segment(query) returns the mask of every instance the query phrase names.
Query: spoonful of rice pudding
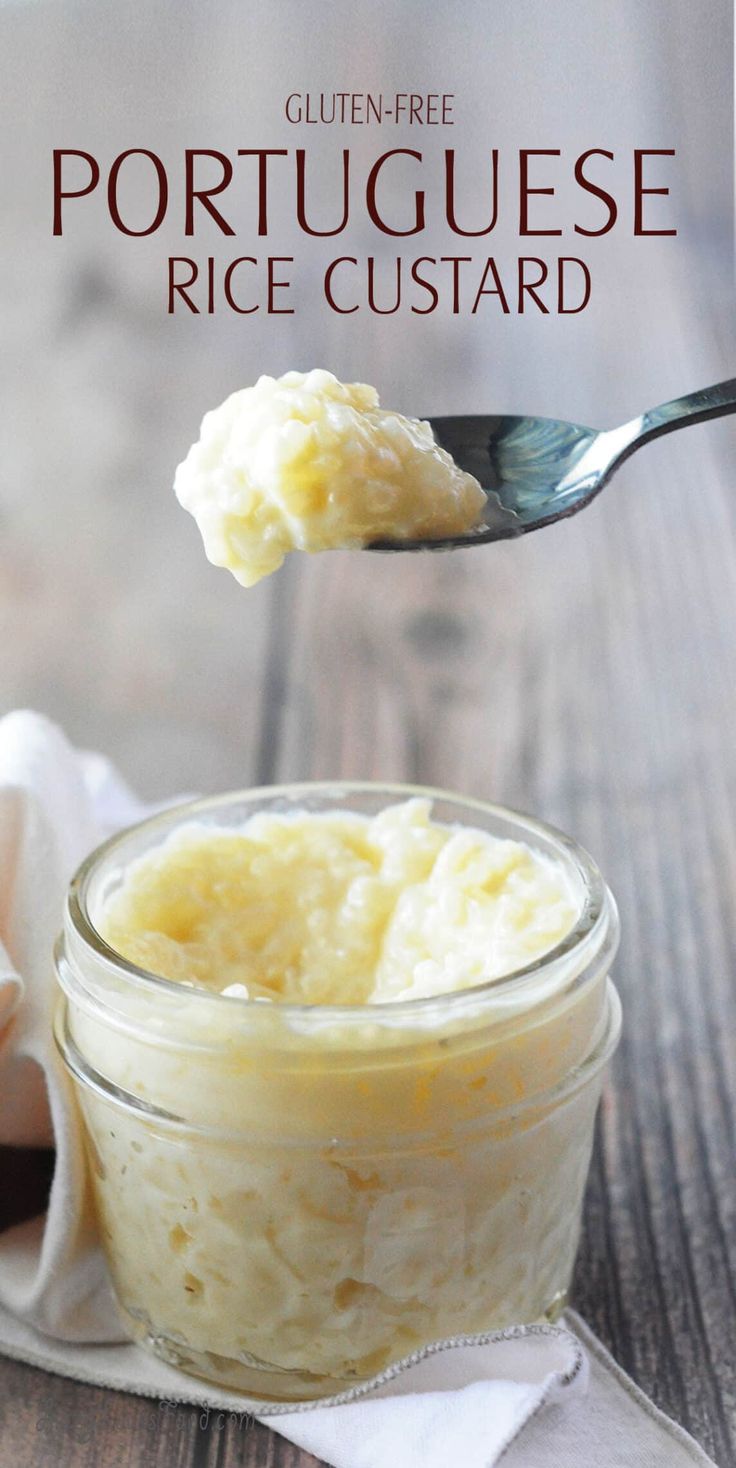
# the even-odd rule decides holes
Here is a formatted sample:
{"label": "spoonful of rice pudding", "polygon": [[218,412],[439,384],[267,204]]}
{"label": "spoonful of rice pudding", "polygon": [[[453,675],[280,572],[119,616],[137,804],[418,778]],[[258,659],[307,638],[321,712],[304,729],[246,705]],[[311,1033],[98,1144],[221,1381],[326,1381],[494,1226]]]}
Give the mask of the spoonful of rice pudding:
{"label": "spoonful of rice pudding", "polygon": [[472,532],[485,513],[486,495],[475,477],[457,466],[450,454],[436,443],[430,424],[381,407],[376,389],[365,384],[343,384],[329,372],[316,369],[305,374],[293,371],[277,379],[263,375],[254,386],[237,391],[204,417],[199,438],[176,471],[175,492],[182,506],[195,516],[209,561],[230,570],[242,586],[251,586],[281,566],[288,552],[364,547],[378,540],[436,541]]}
{"label": "spoonful of rice pudding", "polygon": [[617,428],[600,431],[560,420],[525,416],[456,416],[417,420],[380,407],[374,387],[341,383],[329,372],[315,370],[307,374],[291,372],[278,379],[262,376],[254,386],[235,393],[203,420],[201,436],[177,471],[175,486],[180,502],[196,516],[210,561],[228,568],[247,587],[279,567],[288,551],[364,547],[385,552],[464,548],[515,537],[573,515],[591,502],[633,452],[662,434],[736,411],[736,378],[661,405]]}

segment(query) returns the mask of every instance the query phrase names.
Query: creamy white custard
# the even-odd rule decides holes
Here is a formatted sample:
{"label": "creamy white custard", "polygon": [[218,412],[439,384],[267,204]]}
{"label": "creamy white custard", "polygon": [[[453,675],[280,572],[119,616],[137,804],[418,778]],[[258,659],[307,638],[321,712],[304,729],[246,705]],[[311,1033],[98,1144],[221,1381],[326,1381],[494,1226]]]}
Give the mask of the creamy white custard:
{"label": "creamy white custard", "polygon": [[199,438],[177,470],[174,489],[181,504],[195,516],[209,560],[230,570],[242,585],[249,586],[279,568],[288,552],[360,547],[378,539],[438,539],[471,530],[481,519],[487,499],[476,478],[457,467],[450,455],[436,444],[429,424],[380,407],[377,391],[369,385],[340,383],[330,372],[316,369],[308,373],[290,372],[277,379],[264,375],[252,386],[234,393],[203,418]]}
{"label": "creamy white custard", "polygon": [[374,1004],[450,993],[515,971],[552,948],[572,928],[580,904],[564,869],[519,841],[501,840],[471,826],[448,827],[432,821],[429,800],[415,799],[391,806],[372,819],[345,812],[255,815],[240,832],[216,832],[194,825],[180,829],[162,847],[132,865],[100,916],[101,932],[115,950],[138,965],[165,977],[202,984],[218,992],[299,1003]]}

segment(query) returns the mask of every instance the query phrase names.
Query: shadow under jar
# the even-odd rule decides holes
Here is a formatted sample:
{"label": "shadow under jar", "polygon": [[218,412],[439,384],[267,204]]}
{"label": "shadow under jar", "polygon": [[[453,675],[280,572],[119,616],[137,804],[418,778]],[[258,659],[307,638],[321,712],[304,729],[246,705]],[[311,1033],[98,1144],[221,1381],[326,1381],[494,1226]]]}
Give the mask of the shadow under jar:
{"label": "shadow under jar", "polygon": [[[564,1306],[578,1240],[581,1206],[604,1067],[618,1040],[621,1006],[607,974],[619,939],[616,906],[594,863],[575,843],[545,825],[500,808],[410,787],[340,784],[271,788],[188,804],[132,827],[88,857],[72,884],[56,963],[62,989],[56,1037],[81,1103],[100,1233],[124,1321],[133,1337],[182,1370],[259,1398],[298,1401],[345,1390],[434,1339],[555,1317]],[[138,969],[104,943],[98,917],[130,862],[162,844],[180,826],[193,823],[212,832],[239,830],[255,812],[353,811],[368,817],[416,794],[433,800],[432,820],[471,827],[526,844],[563,866],[579,900],[579,918],[565,938],[544,957],[507,976],[449,995],[370,1005],[302,1005],[253,1001],[183,986]]]}

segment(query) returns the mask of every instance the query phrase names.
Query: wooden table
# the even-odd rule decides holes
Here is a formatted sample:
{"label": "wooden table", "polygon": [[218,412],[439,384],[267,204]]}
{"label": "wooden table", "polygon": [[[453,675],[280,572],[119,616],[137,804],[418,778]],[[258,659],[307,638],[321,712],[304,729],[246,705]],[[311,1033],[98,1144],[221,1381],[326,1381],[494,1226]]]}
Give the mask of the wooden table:
{"label": "wooden table", "polygon": [[[646,1393],[693,1433],[723,1468],[736,1463],[736,437],[732,421],[702,426],[657,442],[631,461],[599,502],[577,519],[516,544],[445,557],[383,558],[353,553],[294,562],[249,594],[205,564],[193,526],[171,503],[167,484],[204,408],[259,370],[321,360],[380,382],[385,398],[413,411],[526,410],[612,424],[656,401],[733,374],[735,329],[727,220],[727,115],[708,111],[729,69],[727,7],[708,2],[708,26],[692,31],[686,3],[653,1],[630,15],[600,75],[612,108],[626,95],[641,139],[656,114],[660,138],[683,137],[682,213],[689,221],[674,245],[630,246],[602,270],[603,283],[584,318],[494,324],[347,321],[344,330],[302,318],[271,323],[161,319],[159,248],[111,240],[101,224],[52,245],[37,180],[59,135],[86,146],[74,110],[80,94],[100,149],[131,146],[130,116],[147,143],[175,110],[202,37],[195,6],[177,15],[176,72],[147,73],[116,7],[80,49],[66,6],[6,7],[3,97],[24,120],[26,152],[14,160],[18,204],[1,222],[8,264],[0,282],[0,303],[13,347],[0,379],[12,426],[12,471],[4,488],[0,602],[4,703],[36,705],[61,721],[76,743],[105,749],[148,797],[287,779],[345,777],[426,782],[523,808],[567,829],[594,852],[619,901],[624,935],[615,971],[624,1006],[624,1038],[604,1094],[575,1283],[575,1304]],[[312,1461],[272,1434],[78,1384],[0,1360],[0,1468],[46,1465],[298,1465]],[[218,144],[217,98],[244,98],[232,5],[223,0],[207,14],[214,69],[204,76],[202,138]],[[16,1158],[29,1208],[42,1197],[47,1161]],[[580,84],[580,117],[597,118],[598,96]],[[585,8],[592,26],[606,27],[611,8],[596,0]],[[637,62],[648,81],[645,101],[632,101]],[[381,66],[399,65],[384,43]]]}

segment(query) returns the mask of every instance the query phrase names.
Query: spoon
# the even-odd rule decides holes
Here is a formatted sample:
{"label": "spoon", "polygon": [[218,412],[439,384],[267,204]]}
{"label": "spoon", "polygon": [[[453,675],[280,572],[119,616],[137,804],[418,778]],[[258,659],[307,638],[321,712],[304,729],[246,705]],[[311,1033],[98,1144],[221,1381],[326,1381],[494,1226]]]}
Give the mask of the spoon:
{"label": "spoon", "polygon": [[453,416],[428,419],[437,443],[449,452],[459,467],[477,477],[487,496],[482,522],[477,527],[458,535],[436,540],[383,540],[371,542],[367,549],[386,551],[437,550],[464,547],[515,537],[577,513],[601,491],[623,462],[639,447],[664,433],[736,411],[736,378],[674,400],[649,411],[618,428],[598,431],[560,420],[517,416]]}

